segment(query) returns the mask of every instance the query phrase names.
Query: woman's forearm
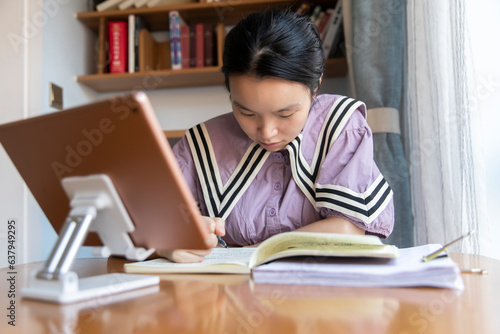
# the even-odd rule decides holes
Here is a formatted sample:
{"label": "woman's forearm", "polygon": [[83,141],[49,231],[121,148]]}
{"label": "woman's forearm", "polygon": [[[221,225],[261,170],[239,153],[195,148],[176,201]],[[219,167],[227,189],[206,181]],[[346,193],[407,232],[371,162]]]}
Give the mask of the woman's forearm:
{"label": "woman's forearm", "polygon": [[336,233],[356,234],[361,235],[365,234],[365,231],[347,220],[339,217],[329,217],[302,227],[295,231],[313,232]]}

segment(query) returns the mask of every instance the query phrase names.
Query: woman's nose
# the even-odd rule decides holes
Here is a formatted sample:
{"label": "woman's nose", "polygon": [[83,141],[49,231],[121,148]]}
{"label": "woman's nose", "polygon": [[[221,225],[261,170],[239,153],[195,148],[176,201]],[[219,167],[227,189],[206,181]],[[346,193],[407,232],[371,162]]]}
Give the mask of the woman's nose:
{"label": "woman's nose", "polygon": [[273,123],[268,121],[269,122],[262,122],[259,128],[260,136],[261,134],[262,139],[270,139],[277,135],[278,133],[277,127]]}

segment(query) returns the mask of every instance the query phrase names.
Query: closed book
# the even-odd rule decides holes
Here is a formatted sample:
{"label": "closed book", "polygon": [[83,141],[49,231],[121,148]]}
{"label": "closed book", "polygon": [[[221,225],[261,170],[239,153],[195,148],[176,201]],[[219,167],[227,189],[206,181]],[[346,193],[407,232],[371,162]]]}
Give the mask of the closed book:
{"label": "closed book", "polygon": [[121,21],[111,21],[108,23],[109,39],[110,60],[109,71],[111,73],[123,73],[127,71],[127,56],[128,52],[127,41],[128,39],[127,22]]}
{"label": "closed book", "polygon": [[323,51],[325,59],[327,59],[331,53],[334,47],[338,41],[340,36],[341,31],[342,19],[342,10],[341,1],[339,1],[334,9],[328,9],[331,13],[330,21],[327,26],[323,41]]}
{"label": "closed book", "polygon": [[189,68],[190,66],[190,31],[189,26],[185,25],[181,26],[181,44],[182,64],[182,68]]}
{"label": "closed book", "polygon": [[195,0],[148,0],[147,5],[147,7],[165,6],[172,5],[183,4],[188,3],[192,3],[197,1]]}
{"label": "closed book", "polygon": [[109,36],[107,28],[107,23],[105,17],[99,18],[98,50],[98,54],[97,73],[102,74],[107,72],[107,68],[109,56],[106,45],[109,41]]}
{"label": "closed book", "polygon": [[214,66],[215,60],[214,62],[215,56],[215,39],[214,28],[212,24],[205,24],[204,27],[204,34],[205,38],[204,43],[205,53],[204,51],[205,61],[205,66]]}
{"label": "closed book", "polygon": [[135,41],[134,43],[135,37],[135,33],[136,15],[132,14],[131,13],[128,17],[128,72],[130,73],[134,73],[135,71]]}
{"label": "closed book", "polygon": [[204,67],[205,59],[205,50],[204,43],[205,39],[204,32],[204,24],[200,23],[196,24],[195,28],[196,38],[196,67]]}
{"label": "closed book", "polygon": [[102,11],[118,9],[119,6],[121,2],[125,1],[123,0],[106,0],[106,1],[99,3],[96,7],[97,11]]}
{"label": "closed book", "polygon": [[178,11],[169,11],[169,32],[170,36],[171,58],[171,68],[175,70],[182,68],[182,57],[180,37],[180,31],[181,23],[183,23]]}
{"label": "closed book", "polygon": [[134,7],[135,1],[137,0],[125,0],[119,4],[118,9],[122,10]]}
{"label": "closed book", "polygon": [[323,40],[327,25],[330,21],[330,16],[331,18],[332,12],[330,11],[326,11],[323,16],[319,24],[318,25],[318,31],[320,35],[320,36]]}
{"label": "closed book", "polygon": [[136,0],[134,4],[134,7],[138,8],[145,7],[147,3],[150,0]]}
{"label": "closed book", "polygon": [[190,48],[190,67],[196,67],[196,27],[195,25],[191,25],[190,27],[189,25],[189,30]]}
{"label": "closed book", "polygon": [[148,29],[148,28],[143,17],[139,15],[135,15],[135,19],[134,36],[134,55],[135,59],[134,60],[135,72],[139,72],[139,41],[140,31],[144,29]]}

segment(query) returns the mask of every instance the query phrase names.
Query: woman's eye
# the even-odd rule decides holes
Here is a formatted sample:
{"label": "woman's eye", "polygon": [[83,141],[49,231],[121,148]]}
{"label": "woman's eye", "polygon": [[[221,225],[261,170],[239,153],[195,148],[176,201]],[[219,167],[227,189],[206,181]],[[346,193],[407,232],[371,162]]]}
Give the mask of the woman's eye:
{"label": "woman's eye", "polygon": [[280,115],[279,117],[284,119],[289,118],[294,115],[293,114],[292,112],[292,114],[284,115]]}
{"label": "woman's eye", "polygon": [[240,111],[240,114],[246,117],[250,117],[254,116],[254,114],[248,113],[247,113]]}

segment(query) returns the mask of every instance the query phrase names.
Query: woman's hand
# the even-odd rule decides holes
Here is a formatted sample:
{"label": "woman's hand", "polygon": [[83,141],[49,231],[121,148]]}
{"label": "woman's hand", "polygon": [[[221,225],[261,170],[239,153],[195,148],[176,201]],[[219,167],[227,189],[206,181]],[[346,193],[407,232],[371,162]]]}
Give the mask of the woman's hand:
{"label": "woman's hand", "polygon": [[[173,250],[158,250],[157,254],[170,260],[171,261],[180,263],[199,262],[203,261],[204,257],[210,254],[211,250],[190,250],[177,249]],[[217,236],[225,236],[225,222],[220,218],[212,218],[203,216],[203,221],[206,223],[210,233],[205,241],[207,246],[213,248],[217,246],[218,242]]]}

